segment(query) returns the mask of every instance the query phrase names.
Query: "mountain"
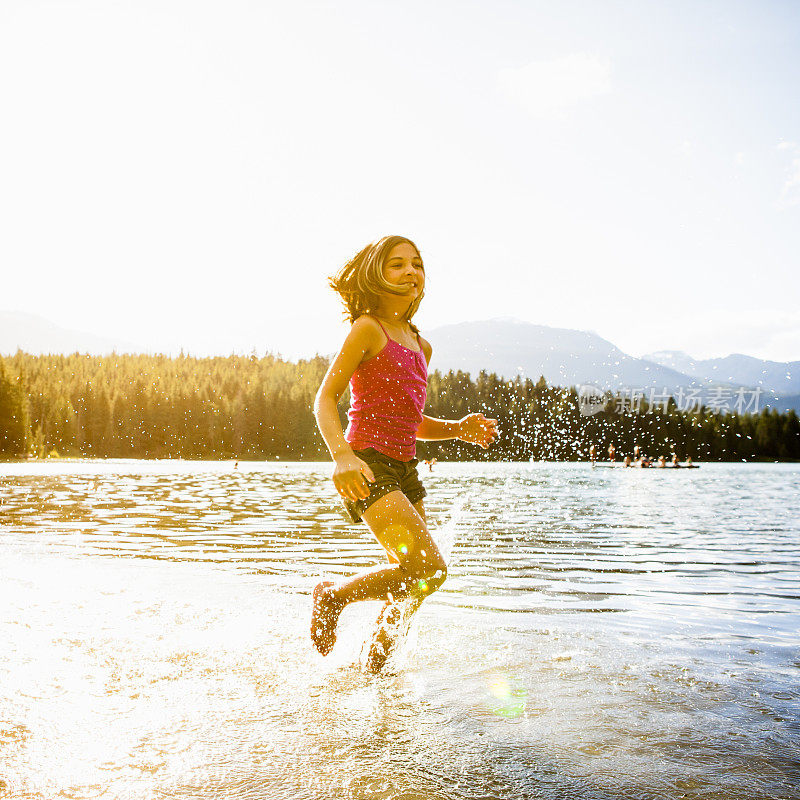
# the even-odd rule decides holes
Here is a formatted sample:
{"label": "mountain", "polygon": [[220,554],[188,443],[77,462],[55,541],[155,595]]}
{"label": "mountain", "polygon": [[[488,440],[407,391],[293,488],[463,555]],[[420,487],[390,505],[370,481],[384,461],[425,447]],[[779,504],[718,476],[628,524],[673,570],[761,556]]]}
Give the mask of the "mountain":
{"label": "mountain", "polygon": [[760,387],[777,395],[792,395],[800,393],[800,361],[780,362],[759,359],[741,354],[733,354],[726,357],[701,360],[694,359],[686,353],[678,351],[659,351],[642,357],[668,368],[674,369],[696,378],[742,386]]}
{"label": "mountain", "polygon": [[800,415],[800,393],[793,395],[784,395],[768,397],[766,403],[772,408],[782,413],[793,409]]}
{"label": "mountain", "polygon": [[548,327],[511,319],[495,319],[477,322],[468,322],[439,327],[426,332],[434,347],[432,367],[442,370],[461,370],[475,375],[483,369],[509,379],[519,375],[536,380],[542,374],[548,384],[566,386],[590,384],[601,389],[665,389],[675,393],[680,386],[685,390],[708,386],[710,382],[654,362],[629,356],[608,341],[591,332]]}
{"label": "mountain", "polygon": [[113,352],[141,352],[142,348],[121,340],[112,339],[81,331],[64,328],[36,315],[22,312],[0,311],[0,354],[11,355],[19,349],[32,354],[61,353],[67,354],[76,352],[103,355]]}

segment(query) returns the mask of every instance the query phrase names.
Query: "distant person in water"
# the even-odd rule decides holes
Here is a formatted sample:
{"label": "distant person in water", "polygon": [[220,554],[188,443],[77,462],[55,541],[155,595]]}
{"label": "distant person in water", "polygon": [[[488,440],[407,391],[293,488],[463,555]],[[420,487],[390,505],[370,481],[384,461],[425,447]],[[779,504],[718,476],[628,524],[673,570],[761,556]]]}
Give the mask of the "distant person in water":
{"label": "distant person in water", "polygon": [[671,461],[673,469],[674,468],[681,468],[681,465],[679,461],[678,457],[676,453],[674,453],[673,452]]}
{"label": "distant person in water", "polygon": [[434,458],[432,459],[428,459],[424,460],[424,463],[428,466],[429,472],[432,472],[433,467],[437,461],[437,460],[438,459]]}
{"label": "distant person in water", "polygon": [[695,468],[695,466],[693,463],[692,458],[691,456],[687,456],[686,463],[686,468]]}
{"label": "distant person in water", "polygon": [[665,457],[662,455],[658,457],[657,467],[660,468],[666,468],[666,461]]}
{"label": "distant person in water", "polygon": [[612,463],[613,462],[615,461],[616,451],[614,444],[613,443],[609,446],[608,451],[609,459]]}
{"label": "distant person in water", "polygon": [[627,467],[631,467],[632,463],[631,457],[630,455],[626,455],[624,461],[624,466]]}
{"label": "distant person in water", "polygon": [[639,445],[635,445],[634,447],[633,454],[633,458],[634,462],[640,462],[641,458]]}
{"label": "distant person in water", "polygon": [[594,464],[596,460],[596,449],[594,444],[592,444],[589,449],[589,454],[591,463],[594,467]]}
{"label": "distant person in water", "polygon": [[[476,412],[457,420],[434,419],[423,414],[427,387],[427,368],[433,350],[412,322],[424,294],[426,273],[418,247],[404,236],[387,236],[365,247],[330,280],[330,285],[341,297],[352,328],[322,381],[315,403],[315,418],[334,462],[332,479],[352,522],[363,521],[385,549],[389,564],[376,566],[340,581],[322,581],[314,588],[310,638],[322,656],[334,649],[338,616],[350,602],[376,599],[384,603],[367,656],[367,668],[375,672],[382,667],[395,640],[396,630],[447,577],[447,565],[427,527],[423,498],[427,495],[417,473],[416,441],[457,439],[487,448],[497,437],[496,421]],[[351,401],[347,431],[343,434],[336,405],[350,383]]]}

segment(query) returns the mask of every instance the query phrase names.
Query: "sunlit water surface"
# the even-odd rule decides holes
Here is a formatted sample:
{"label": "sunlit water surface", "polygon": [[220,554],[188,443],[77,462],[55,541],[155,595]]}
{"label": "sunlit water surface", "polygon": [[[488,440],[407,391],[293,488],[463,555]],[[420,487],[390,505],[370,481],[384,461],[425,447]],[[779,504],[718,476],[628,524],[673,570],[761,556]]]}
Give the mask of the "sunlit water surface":
{"label": "sunlit water surface", "polygon": [[800,798],[800,467],[783,465],[705,465],[697,471],[598,469],[566,464],[438,464],[426,479],[430,524],[451,565],[444,589],[426,601],[403,648],[382,675],[372,676],[361,667],[362,649],[378,610],[377,603],[356,603],[344,612],[334,653],[324,660],[312,649],[308,635],[311,589],[322,576],[344,576],[381,559],[381,550],[362,526],[348,525],[322,464],[135,462],[65,462],[0,466],[0,795],[12,798],[344,798],[425,800],[514,798]]}

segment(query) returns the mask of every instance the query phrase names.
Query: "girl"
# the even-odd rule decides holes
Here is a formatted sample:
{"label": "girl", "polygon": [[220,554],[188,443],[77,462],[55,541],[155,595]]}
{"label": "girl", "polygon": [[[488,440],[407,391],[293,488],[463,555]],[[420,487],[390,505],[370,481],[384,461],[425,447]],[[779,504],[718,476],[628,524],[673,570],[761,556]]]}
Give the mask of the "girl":
{"label": "girl", "polygon": [[[425,292],[425,271],[418,248],[409,239],[389,235],[363,248],[329,283],[342,299],[352,327],[315,397],[315,418],[335,464],[332,479],[353,523],[362,519],[385,549],[390,563],[358,574],[337,584],[325,580],[314,588],[311,627],[311,640],[323,656],[334,648],[338,616],[349,602],[364,600],[386,601],[368,656],[368,668],[380,669],[393,642],[389,628],[402,616],[396,603],[404,599],[409,617],[425,597],[441,586],[447,574],[446,564],[426,525],[423,497],[427,494],[416,473],[415,440],[459,439],[486,448],[497,436],[496,421],[475,413],[458,420],[435,419],[424,415],[428,365],[433,350],[411,321]],[[336,405],[350,382],[351,402],[348,430],[343,435]]]}

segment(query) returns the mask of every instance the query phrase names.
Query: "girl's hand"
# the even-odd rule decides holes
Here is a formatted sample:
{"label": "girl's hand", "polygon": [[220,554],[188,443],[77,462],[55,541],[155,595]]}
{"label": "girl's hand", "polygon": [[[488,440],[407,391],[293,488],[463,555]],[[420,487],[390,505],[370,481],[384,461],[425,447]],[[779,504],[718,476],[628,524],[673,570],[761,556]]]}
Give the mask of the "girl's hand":
{"label": "girl's hand", "polygon": [[477,444],[486,449],[489,445],[495,441],[498,435],[497,426],[497,420],[486,418],[482,413],[474,413],[466,416],[459,421],[459,430],[458,439],[465,442]]}
{"label": "girl's hand", "polygon": [[343,498],[354,501],[367,498],[371,492],[366,481],[375,482],[375,477],[371,469],[366,463],[351,452],[336,458],[332,478],[338,492]]}

